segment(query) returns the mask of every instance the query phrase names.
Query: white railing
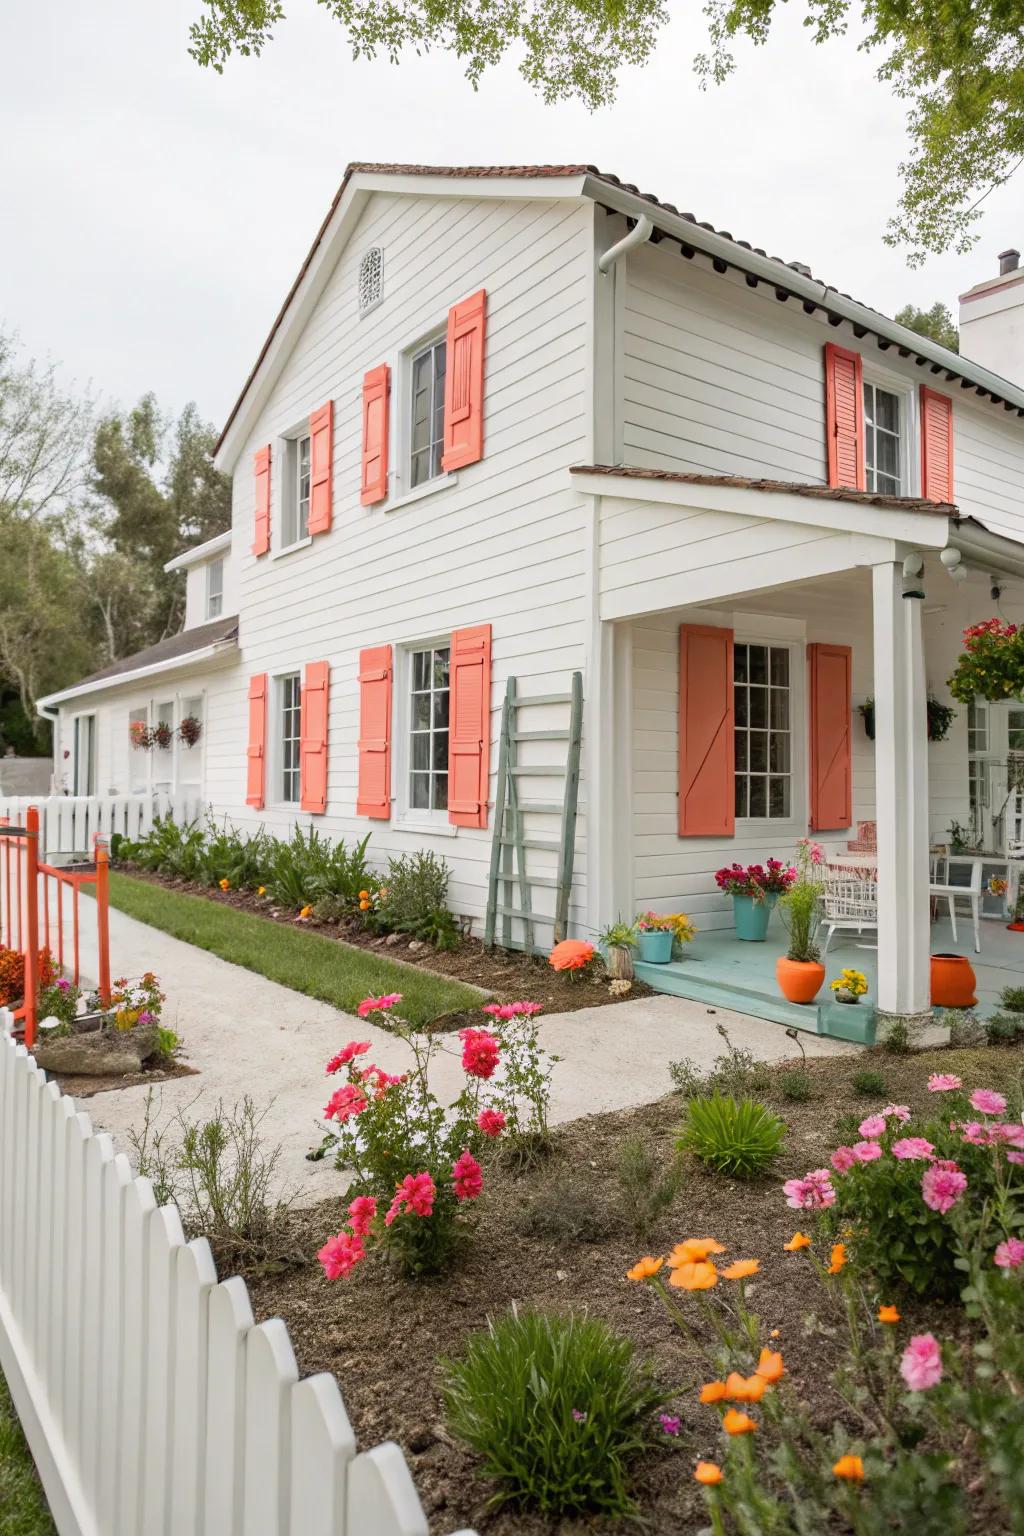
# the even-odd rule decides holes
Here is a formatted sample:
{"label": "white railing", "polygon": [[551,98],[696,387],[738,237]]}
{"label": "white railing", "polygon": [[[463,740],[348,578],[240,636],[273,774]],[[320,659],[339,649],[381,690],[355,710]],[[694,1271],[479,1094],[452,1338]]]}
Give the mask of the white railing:
{"label": "white railing", "polygon": [[204,803],[198,793],[179,793],[173,796],[164,793],[139,795],[75,797],[61,796],[41,796],[0,797],[0,819],[7,818],[13,823],[22,824],[25,812],[31,805],[39,808],[41,838],[40,857],[45,858],[54,854],[91,851],[96,834],[107,837],[116,832],[135,840],[150,830],[156,817],[170,817],[183,824],[201,815]]}
{"label": "white railing", "polygon": [[115,1149],[10,1036],[11,1015],[0,1009],[0,1363],[36,1462],[59,1536],[427,1536],[427,1524],[404,1457],[392,1442],[358,1454],[336,1379],[327,1373],[300,1381],[286,1327],[279,1318],[255,1325],[245,1284],[238,1276],[219,1283],[207,1240],[185,1241],[175,1206],[156,1207],[152,1188]]}

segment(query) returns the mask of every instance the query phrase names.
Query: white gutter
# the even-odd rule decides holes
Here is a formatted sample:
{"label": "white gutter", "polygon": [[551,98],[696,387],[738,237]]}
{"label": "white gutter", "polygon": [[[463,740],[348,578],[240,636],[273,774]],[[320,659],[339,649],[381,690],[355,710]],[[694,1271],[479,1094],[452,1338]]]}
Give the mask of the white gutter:
{"label": "white gutter", "polygon": [[976,571],[989,571],[1002,573],[1024,579],[1024,544],[1019,544],[1015,541],[993,533],[971,521],[965,520],[958,525],[951,520],[948,547],[959,550],[967,563]]}
{"label": "white gutter", "polygon": [[63,690],[38,700],[36,705],[37,713],[48,719],[54,718],[47,712],[51,707],[82,696],[117,688],[126,683],[164,674],[179,668],[214,659],[231,649],[237,650],[237,640],[214,642],[199,650],[190,652],[130,671],[99,679]]}
{"label": "white gutter", "polygon": [[649,240],[654,228],[653,220],[646,215],[641,215],[633,228],[618,242],[602,254],[598,261],[599,272],[606,275],[616,263],[635,248]]}
{"label": "white gutter", "polygon": [[199,546],[191,548],[166,563],[163,568],[165,572],[173,572],[201,562],[217,554],[230,548],[232,536],[230,528],[221,534],[215,536]]}

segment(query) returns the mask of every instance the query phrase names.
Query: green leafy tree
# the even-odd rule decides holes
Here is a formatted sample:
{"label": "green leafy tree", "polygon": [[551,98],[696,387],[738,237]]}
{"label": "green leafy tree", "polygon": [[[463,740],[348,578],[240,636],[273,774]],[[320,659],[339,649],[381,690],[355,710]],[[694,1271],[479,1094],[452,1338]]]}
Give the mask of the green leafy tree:
{"label": "green leafy tree", "polygon": [[895,320],[917,334],[931,339],[955,352],[959,349],[959,333],[948,307],[937,301],[926,311],[909,303],[896,313]]}
{"label": "green leafy tree", "polygon": [[[909,105],[910,158],[902,165],[903,193],[886,239],[911,246],[911,262],[922,261],[925,252],[964,251],[973,243],[981,200],[1024,162],[1024,0],[803,0],[805,24],[821,44],[858,27],[865,32],[863,47],[879,52],[879,78]],[[379,0],[317,0],[344,28],[355,56],[397,58],[404,48],[453,52],[474,84],[511,49],[519,51],[521,73],[549,102],[579,98],[593,108],[610,102],[623,67],[649,62],[670,9],[662,0]],[[203,0],[202,13],[190,28],[190,52],[198,62],[221,71],[231,54],[260,55],[285,13],[281,0]],[[761,45],[768,39],[778,0],[705,0],[711,47],[696,60],[702,80],[722,81],[734,68],[733,41],[744,36]]]}

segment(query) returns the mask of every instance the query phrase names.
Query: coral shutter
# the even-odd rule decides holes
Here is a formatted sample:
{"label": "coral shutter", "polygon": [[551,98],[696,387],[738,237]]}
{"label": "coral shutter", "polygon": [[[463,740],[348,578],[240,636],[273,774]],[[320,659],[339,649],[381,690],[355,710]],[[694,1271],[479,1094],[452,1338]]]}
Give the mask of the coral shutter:
{"label": "coral shutter", "polygon": [[452,471],[481,460],[483,453],[484,346],[485,336],[486,292],[481,290],[449,310],[447,335],[442,469]]}
{"label": "coral shutter", "polygon": [[310,437],[310,499],[308,523],[308,533],[312,535],[329,532],[332,519],[333,418],[333,401],[329,401],[311,414],[309,423]]}
{"label": "coral shutter", "polygon": [[733,633],[732,629],[682,624],[680,628],[679,692],[679,790],[678,829],[681,836],[732,836],[735,829],[735,779]]}
{"label": "coral shutter", "polygon": [[812,643],[808,649],[810,708],[810,827],[814,832],[848,828],[852,821],[852,758],[851,647]]}
{"label": "coral shutter", "polygon": [[249,714],[249,726],[247,756],[247,785],[246,804],[256,808],[263,808],[265,801],[265,784],[266,758],[265,754],[267,674],[259,674],[252,677],[248,691]]}
{"label": "coral shutter", "polygon": [[390,379],[390,368],[385,363],[364,375],[362,401],[362,458],[360,499],[363,505],[371,505],[385,499],[388,493],[388,434]]}
{"label": "coral shutter", "polygon": [[486,827],[488,818],[491,654],[491,629],[490,624],[456,631],[452,634],[450,653],[450,702],[448,799],[449,821],[456,825]]}
{"label": "coral shutter", "polygon": [[360,722],[358,746],[358,767],[357,814],[384,820],[390,819],[390,771],[392,692],[392,651],[390,645],[361,650],[359,662],[360,704]]}
{"label": "coral shutter", "polygon": [[256,557],[266,554],[270,549],[271,447],[268,445],[259,449],[254,456],[255,504],[254,540],[251,551]]}
{"label": "coral shutter", "polygon": [[322,814],[327,810],[329,662],[309,662],[305,668],[301,696],[300,729],[300,809],[315,814]]}
{"label": "coral shutter", "polygon": [[861,355],[830,343],[825,345],[826,421],[828,482],[830,486],[864,490],[866,486],[862,362]]}
{"label": "coral shutter", "polygon": [[922,494],[924,498],[941,503],[950,503],[954,500],[953,481],[953,453],[952,400],[922,384],[920,389],[921,413]]}

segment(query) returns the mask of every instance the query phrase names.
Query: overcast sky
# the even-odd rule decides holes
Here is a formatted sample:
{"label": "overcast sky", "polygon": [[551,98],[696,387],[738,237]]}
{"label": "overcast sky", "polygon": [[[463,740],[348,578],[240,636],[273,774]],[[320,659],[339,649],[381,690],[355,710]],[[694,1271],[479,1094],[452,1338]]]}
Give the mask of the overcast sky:
{"label": "overcast sky", "polygon": [[309,0],[285,0],[289,15],[261,59],[232,59],[222,77],[195,64],[187,54],[187,28],[201,0],[5,0],[0,17],[2,183],[0,189],[0,323],[17,330],[27,352],[59,361],[65,378],[91,382],[105,398],[128,404],[149,388],[175,410],[194,398],[205,416],[221,426],[350,160],[468,163],[590,162],[785,259],[808,261],[818,277],[890,314],[907,301],[956,305],[958,293],[996,270],[996,252],[1024,242],[1024,176],[989,197],[980,243],[969,256],[934,259],[914,273],[880,239],[898,196],[897,164],[905,151],[904,112],[851,39],[816,49],[798,22],[804,8],[791,6],[766,49],[742,48],[740,72],[727,86],[701,92],[691,62],[703,40],[699,0],[678,1],[651,68],[626,73],[616,105],[592,115],[579,106],[545,106],[510,65],[488,75],[475,93],[448,57],[408,58],[398,66],[351,61],[339,28]]}

